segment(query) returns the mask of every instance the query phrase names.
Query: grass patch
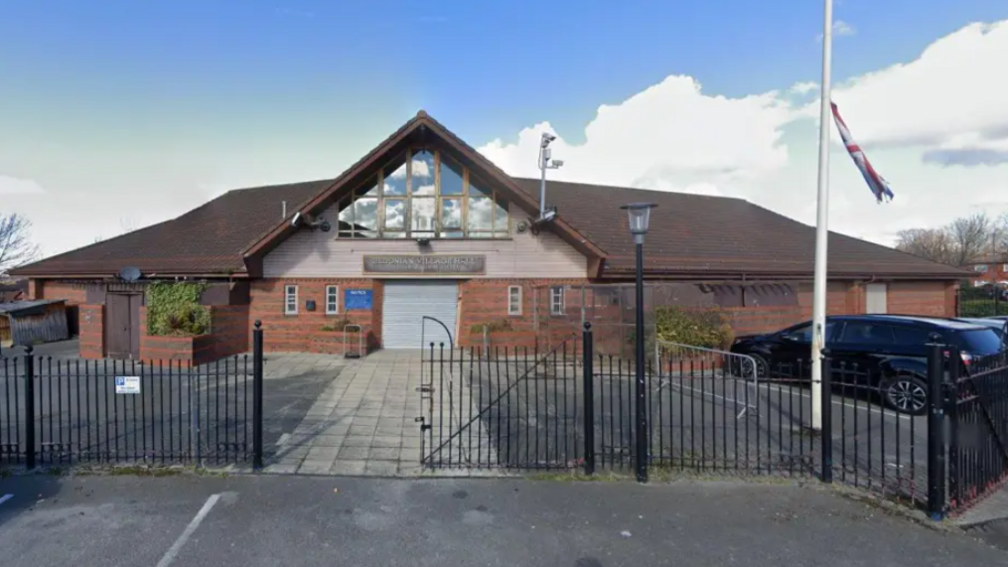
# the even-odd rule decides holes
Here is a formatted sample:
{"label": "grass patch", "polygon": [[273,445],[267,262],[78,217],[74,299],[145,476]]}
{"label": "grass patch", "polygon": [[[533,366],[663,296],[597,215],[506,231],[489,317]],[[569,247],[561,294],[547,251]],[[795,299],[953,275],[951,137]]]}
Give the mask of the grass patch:
{"label": "grass patch", "polygon": [[593,475],[586,475],[583,471],[577,470],[571,470],[567,471],[557,471],[534,473],[527,477],[532,480],[564,482],[607,482],[632,480],[632,476],[625,474],[618,474],[612,471],[598,471]]}

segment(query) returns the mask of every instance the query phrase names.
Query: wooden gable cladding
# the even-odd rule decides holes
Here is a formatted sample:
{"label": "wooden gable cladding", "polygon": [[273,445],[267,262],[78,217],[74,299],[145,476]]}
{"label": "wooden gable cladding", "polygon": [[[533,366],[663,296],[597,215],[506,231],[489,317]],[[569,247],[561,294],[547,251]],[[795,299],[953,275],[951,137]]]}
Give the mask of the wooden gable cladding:
{"label": "wooden gable cladding", "polygon": [[[443,151],[491,185],[505,198],[525,211],[534,216],[539,204],[529,195],[520,189],[510,177],[471,147],[421,110],[417,115],[333,181],[330,185],[309,200],[289,212],[300,212],[305,215],[318,215],[337,201],[362,185],[383,166],[388,160],[414,146],[425,146]],[[276,227],[260,238],[243,253],[248,273],[254,277],[261,277],[263,269],[262,257],[298,230],[285,218]],[[604,258],[605,252],[558,217],[548,225],[557,235],[589,259]]]}

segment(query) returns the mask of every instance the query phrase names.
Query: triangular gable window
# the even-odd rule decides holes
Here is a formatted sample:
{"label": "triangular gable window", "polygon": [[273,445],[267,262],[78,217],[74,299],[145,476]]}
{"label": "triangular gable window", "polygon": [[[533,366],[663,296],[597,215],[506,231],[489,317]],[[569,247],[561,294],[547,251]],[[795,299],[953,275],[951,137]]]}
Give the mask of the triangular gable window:
{"label": "triangular gable window", "polygon": [[439,150],[427,148],[412,148],[390,161],[363,185],[339,201],[338,238],[507,238],[511,235],[508,203],[468,169]]}

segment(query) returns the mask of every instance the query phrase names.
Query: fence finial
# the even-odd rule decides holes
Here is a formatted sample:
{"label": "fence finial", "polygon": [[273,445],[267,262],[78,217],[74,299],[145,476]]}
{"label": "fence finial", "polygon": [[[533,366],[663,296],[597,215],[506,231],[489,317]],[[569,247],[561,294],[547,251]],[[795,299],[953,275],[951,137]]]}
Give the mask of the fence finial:
{"label": "fence finial", "polygon": [[591,322],[587,322],[587,320],[584,324],[584,328],[586,331],[590,331],[592,326]]}
{"label": "fence finial", "polygon": [[31,356],[34,350],[34,349],[32,345],[27,345],[23,348],[25,349],[25,354]]}
{"label": "fence finial", "polygon": [[256,329],[260,329],[262,325],[262,323],[260,320],[256,320],[254,323],[254,325]]}

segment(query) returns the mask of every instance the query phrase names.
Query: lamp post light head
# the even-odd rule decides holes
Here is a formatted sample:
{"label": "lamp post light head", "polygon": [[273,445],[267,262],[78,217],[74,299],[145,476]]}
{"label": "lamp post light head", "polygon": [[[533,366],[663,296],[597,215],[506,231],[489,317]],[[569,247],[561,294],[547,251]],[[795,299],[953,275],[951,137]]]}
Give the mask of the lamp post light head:
{"label": "lamp post light head", "polygon": [[658,206],[652,203],[631,203],[620,208],[628,211],[628,222],[630,230],[636,244],[642,244],[645,235],[649,228],[649,219],[651,209]]}

